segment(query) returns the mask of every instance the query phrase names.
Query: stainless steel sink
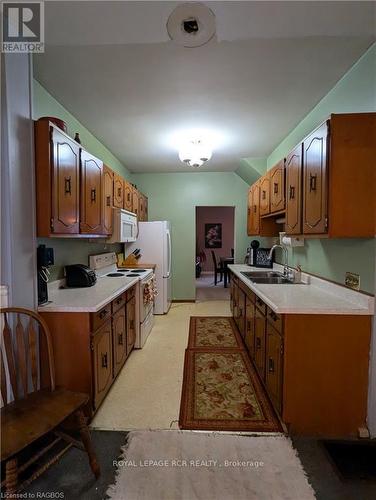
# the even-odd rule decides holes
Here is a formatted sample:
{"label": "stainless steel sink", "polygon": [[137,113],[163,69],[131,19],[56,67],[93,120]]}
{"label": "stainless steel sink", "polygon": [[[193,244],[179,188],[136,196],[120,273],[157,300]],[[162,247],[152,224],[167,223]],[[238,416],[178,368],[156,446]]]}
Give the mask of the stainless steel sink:
{"label": "stainless steel sink", "polygon": [[240,272],[251,281],[256,284],[305,284],[301,282],[296,282],[285,277],[282,273],[274,271],[262,271],[258,272]]}
{"label": "stainless steel sink", "polygon": [[254,279],[252,278],[266,278],[279,277],[283,277],[283,274],[279,272],[273,271],[261,271],[257,272],[241,272],[243,275],[252,280]]}
{"label": "stainless steel sink", "polygon": [[284,277],[256,277],[251,279],[251,281],[257,284],[294,284],[294,282]]}

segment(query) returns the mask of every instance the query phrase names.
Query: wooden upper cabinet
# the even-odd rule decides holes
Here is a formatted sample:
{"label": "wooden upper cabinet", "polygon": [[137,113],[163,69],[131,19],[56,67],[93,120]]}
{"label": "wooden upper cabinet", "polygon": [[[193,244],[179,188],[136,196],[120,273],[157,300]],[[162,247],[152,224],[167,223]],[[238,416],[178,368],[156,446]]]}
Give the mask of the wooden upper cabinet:
{"label": "wooden upper cabinet", "polygon": [[132,212],[139,216],[139,194],[138,190],[134,187],[132,189]]}
{"label": "wooden upper cabinet", "polygon": [[48,121],[43,120],[35,122],[35,148],[37,219],[37,235],[41,237],[47,237],[51,235],[79,234],[80,162],[80,146],[66,134],[56,127],[51,125]]}
{"label": "wooden upper cabinet", "polygon": [[124,205],[123,203],[124,209],[125,209],[131,212],[133,211],[133,187],[129,182],[125,181],[124,182]]}
{"label": "wooden upper cabinet", "polygon": [[119,174],[115,173],[114,172],[113,192],[114,200],[113,198],[113,203],[114,207],[119,208],[124,208],[124,180]]}
{"label": "wooden upper cabinet", "polygon": [[147,221],[148,219],[148,199],[146,196],[141,193],[139,193],[139,220],[142,221]]}
{"label": "wooden upper cabinet", "polygon": [[286,221],[285,225],[287,234],[301,234],[302,225],[301,202],[302,163],[302,143],[290,153],[286,159]]}
{"label": "wooden upper cabinet", "polygon": [[304,171],[303,184],[303,234],[324,234],[327,230],[327,194],[328,190],[327,179],[327,168],[328,158],[327,151],[328,135],[329,131],[327,123],[324,123],[308,137],[305,140],[303,144],[303,167]]}
{"label": "wooden upper cabinet", "polygon": [[259,181],[258,181],[250,187],[248,197],[248,236],[258,235],[260,230],[260,194]]}
{"label": "wooden upper cabinet", "polygon": [[269,173],[266,173],[260,180],[260,196],[260,216],[264,215],[268,215],[270,212],[270,180]]}
{"label": "wooden upper cabinet", "polygon": [[272,213],[284,210],[285,208],[285,167],[284,160],[282,160],[271,169],[269,174],[270,182],[270,212]]}
{"label": "wooden upper cabinet", "polygon": [[104,194],[103,201],[104,206],[103,209],[103,229],[105,234],[111,235],[113,230],[112,224],[113,218],[113,186],[114,172],[108,167],[104,164],[103,177],[104,180],[103,185]]}
{"label": "wooden upper cabinet", "polygon": [[80,222],[80,232],[88,234],[103,234],[103,162],[82,149],[81,149],[81,199]]}

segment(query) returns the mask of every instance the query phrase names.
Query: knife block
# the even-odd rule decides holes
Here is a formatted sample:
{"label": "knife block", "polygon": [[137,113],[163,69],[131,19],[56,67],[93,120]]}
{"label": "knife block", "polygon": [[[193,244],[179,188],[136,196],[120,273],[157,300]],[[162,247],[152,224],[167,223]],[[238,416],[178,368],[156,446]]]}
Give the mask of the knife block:
{"label": "knife block", "polygon": [[137,260],[133,254],[131,254],[124,260],[122,265],[126,267],[127,266],[134,266],[138,264]]}

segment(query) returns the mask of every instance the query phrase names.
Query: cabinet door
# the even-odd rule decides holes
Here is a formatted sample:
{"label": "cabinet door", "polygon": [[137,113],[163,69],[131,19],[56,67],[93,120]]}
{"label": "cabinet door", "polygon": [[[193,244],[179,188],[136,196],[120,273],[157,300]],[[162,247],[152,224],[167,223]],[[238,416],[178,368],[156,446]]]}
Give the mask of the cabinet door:
{"label": "cabinet door", "polygon": [[111,235],[113,230],[112,226],[113,216],[113,183],[114,173],[110,168],[105,165],[103,174],[104,180],[104,196],[103,200],[104,202],[103,215],[104,213],[103,225],[104,233],[110,235]]}
{"label": "cabinet door", "polygon": [[124,209],[125,209],[131,212],[133,211],[133,189],[132,185],[128,182],[124,180]]}
{"label": "cabinet door", "polygon": [[141,192],[140,194],[139,192],[138,199],[138,207],[139,221],[143,221],[145,220],[144,209],[144,197]]}
{"label": "cabinet door", "polygon": [[244,340],[250,356],[254,361],[255,355],[255,307],[254,303],[249,299],[251,298],[246,297],[246,305],[245,328],[245,336]]}
{"label": "cabinet door", "polygon": [[133,187],[132,192],[132,212],[134,212],[138,217],[139,215],[139,193],[137,189]]}
{"label": "cabinet door", "polygon": [[290,153],[286,159],[286,232],[289,234],[301,234],[302,230],[301,223],[302,219],[301,210],[302,212],[301,197],[302,167],[302,145],[299,145]]}
{"label": "cabinet door", "polygon": [[237,289],[237,304],[236,315],[235,320],[242,338],[244,339],[245,333],[245,299],[246,297],[244,292],[238,286]]}
{"label": "cabinet door", "polygon": [[260,219],[259,221],[260,213],[259,211],[260,207],[259,192],[260,194],[259,182],[254,183],[249,190],[248,209],[248,236],[258,235],[260,231]]}
{"label": "cabinet door", "polygon": [[126,316],[126,310],[124,304],[113,316],[113,354],[114,378],[118,373],[122,367],[126,359],[127,353]]}
{"label": "cabinet door", "polygon": [[256,306],[255,311],[255,364],[259,374],[262,380],[265,380],[265,353],[266,331],[266,318]]}
{"label": "cabinet door", "polygon": [[103,234],[103,163],[99,160],[85,151],[81,149],[81,211],[80,232],[88,234]]}
{"label": "cabinet door", "polygon": [[124,180],[119,174],[115,173],[114,174],[114,190],[113,188],[114,197],[113,204],[114,202],[114,207],[119,208],[123,208],[124,206]]}
{"label": "cabinet door", "polygon": [[260,183],[260,216],[262,215],[266,215],[270,213],[270,181],[269,174],[266,174],[261,178]]}
{"label": "cabinet door", "polygon": [[112,341],[111,320],[108,320],[93,336],[92,342],[93,356],[94,388],[94,402],[95,408],[97,408],[105,396],[112,383],[113,377],[112,348]]}
{"label": "cabinet door", "polygon": [[144,196],[144,221],[148,221],[148,197],[146,196]]}
{"label": "cabinet door", "polygon": [[303,145],[304,157],[303,163],[304,167],[303,214],[303,233],[308,234],[321,234],[327,232],[327,166],[328,158],[327,154],[328,126],[326,122],[305,140]]}
{"label": "cabinet door", "polygon": [[53,128],[51,135],[51,146],[53,167],[52,184],[52,193],[51,232],[58,234],[79,234],[79,187],[80,147],[75,141],[71,140],[57,130]]}
{"label": "cabinet door", "polygon": [[285,206],[285,173],[284,160],[281,160],[270,172],[270,212],[272,213],[284,210]]}
{"label": "cabinet door", "polygon": [[266,355],[266,385],[268,394],[278,411],[281,412],[282,408],[282,391],[283,369],[283,340],[280,334],[269,324],[267,324]]}
{"label": "cabinet door", "polygon": [[133,349],[136,339],[136,332],[135,317],[135,313],[136,301],[134,297],[128,301],[126,305],[127,330],[127,357]]}

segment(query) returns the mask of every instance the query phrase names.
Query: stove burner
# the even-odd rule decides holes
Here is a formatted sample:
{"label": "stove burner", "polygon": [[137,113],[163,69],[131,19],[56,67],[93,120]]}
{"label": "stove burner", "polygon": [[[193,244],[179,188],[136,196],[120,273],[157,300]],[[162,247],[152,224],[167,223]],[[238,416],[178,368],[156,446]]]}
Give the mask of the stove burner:
{"label": "stove burner", "polygon": [[123,277],[124,275],[123,273],[117,272],[113,272],[115,273],[110,273],[105,276],[112,277]]}
{"label": "stove burner", "polygon": [[130,273],[130,274],[125,275],[128,277],[139,277],[139,274],[134,273]]}

